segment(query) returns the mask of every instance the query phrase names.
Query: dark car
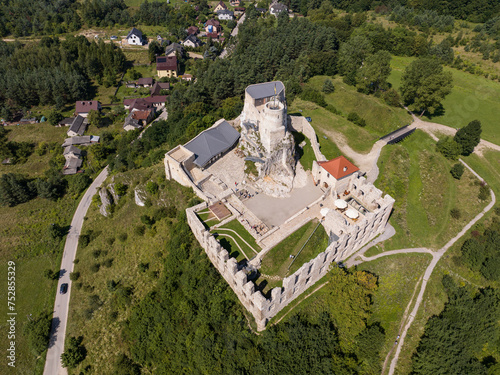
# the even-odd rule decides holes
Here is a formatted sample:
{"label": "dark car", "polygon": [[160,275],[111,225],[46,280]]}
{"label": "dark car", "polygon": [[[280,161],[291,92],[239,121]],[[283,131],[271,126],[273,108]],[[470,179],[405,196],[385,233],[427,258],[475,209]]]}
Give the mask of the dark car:
{"label": "dark car", "polygon": [[63,283],[60,288],[60,294],[66,294],[66,293],[68,289],[68,285],[67,283]]}
{"label": "dark car", "polygon": [[306,121],[311,122],[312,121],[311,117],[306,117],[306,119],[305,117]]}

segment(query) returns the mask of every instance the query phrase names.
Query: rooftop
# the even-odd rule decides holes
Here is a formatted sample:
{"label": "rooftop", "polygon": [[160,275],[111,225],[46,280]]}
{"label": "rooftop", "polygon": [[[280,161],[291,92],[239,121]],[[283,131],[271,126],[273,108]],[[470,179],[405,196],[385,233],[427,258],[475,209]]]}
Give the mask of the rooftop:
{"label": "rooftop", "polygon": [[195,154],[194,164],[201,168],[205,167],[214,157],[230,149],[238,140],[240,136],[239,132],[232,127],[228,122],[222,121],[217,125],[201,133],[191,141],[184,145],[184,147]]}
{"label": "rooftop", "polygon": [[246,92],[254,99],[260,99],[270,97],[281,93],[285,88],[284,84],[280,81],[273,81],[269,82],[251,85],[246,88]]}
{"label": "rooftop", "polygon": [[343,156],[340,156],[336,158],[328,161],[321,161],[317,163],[335,178],[338,180],[351,174],[355,172],[359,171],[359,168],[352,163]]}
{"label": "rooftop", "polygon": [[143,78],[139,78],[138,83],[138,85],[143,85],[141,86],[148,85],[152,85],[153,83],[153,78],[151,77],[145,77]]}
{"label": "rooftop", "polygon": [[128,34],[126,38],[128,39],[130,36],[135,35],[140,39],[142,39],[142,32],[134,27],[133,27],[131,31]]}
{"label": "rooftop", "polygon": [[175,56],[159,56],[156,61],[157,63],[157,70],[177,70],[177,57]]}
{"label": "rooftop", "polygon": [[71,131],[81,136],[85,132],[86,128],[86,123],[85,118],[79,115],[77,115],[72,122],[69,130],[67,131],[69,132]]}
{"label": "rooftop", "polygon": [[78,113],[87,113],[91,110],[96,110],[96,112],[99,108],[99,102],[97,101],[77,101],[76,103],[76,107],[75,112]]}

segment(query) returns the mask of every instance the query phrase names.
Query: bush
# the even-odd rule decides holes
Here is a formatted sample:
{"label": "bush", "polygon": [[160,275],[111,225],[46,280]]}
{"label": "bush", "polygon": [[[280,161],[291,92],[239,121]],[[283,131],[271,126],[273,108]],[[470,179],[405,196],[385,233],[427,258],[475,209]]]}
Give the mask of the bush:
{"label": "bush", "polygon": [[458,156],[462,153],[462,148],[460,144],[459,144],[453,139],[449,137],[444,137],[437,142],[436,146],[436,150],[442,154],[447,158],[453,160],[457,160]]}
{"label": "bush", "polygon": [[451,168],[450,172],[453,177],[458,180],[460,180],[464,172],[464,167],[461,163],[457,163]]}
{"label": "bush", "polygon": [[74,264],[78,264],[79,262],[79,258],[75,258],[73,262]]}
{"label": "bush", "polygon": [[24,329],[24,333],[28,340],[29,346],[32,352],[37,356],[41,354],[46,350],[49,339],[51,324],[51,318],[47,315],[43,315],[38,317],[30,319],[29,321],[25,323]]}
{"label": "bush", "polygon": [[490,195],[489,192],[490,189],[487,186],[487,185],[482,184],[480,187],[480,192],[479,190],[478,198],[483,201],[488,199],[489,195]]}
{"label": "bush", "polygon": [[141,218],[141,222],[147,226],[147,228],[151,228],[155,223],[155,219],[146,215],[142,215]]}
{"label": "bush", "polygon": [[331,80],[329,79],[325,79],[322,89],[323,92],[327,94],[329,93],[333,93],[335,90],[335,88]]}
{"label": "bush", "polygon": [[110,258],[106,259],[103,263],[104,266],[108,268],[110,268],[112,266],[114,258],[113,260],[113,258]]}
{"label": "bush", "polygon": [[94,250],[92,253],[93,258],[96,259],[101,255],[101,250]]}
{"label": "bush", "polygon": [[127,233],[120,233],[118,236],[118,238],[120,242],[124,242],[126,241],[128,237]]}
{"label": "bush", "polygon": [[75,281],[79,279],[80,275],[80,272],[71,272],[69,276],[69,277],[71,281]]}
{"label": "bush", "polygon": [[100,263],[95,263],[91,265],[90,269],[93,273],[97,273],[99,271],[100,267]]}
{"label": "bush", "polygon": [[450,214],[452,218],[456,219],[460,219],[461,215],[461,213],[459,209],[455,208],[453,208],[452,210],[451,208]]}
{"label": "bush", "polygon": [[353,112],[352,112],[348,114],[347,120],[354,123],[355,124],[362,127],[366,126],[366,123],[364,119],[360,117],[357,113]]}
{"label": "bush", "polygon": [[57,280],[59,277],[59,272],[57,271],[53,271],[49,269],[46,269],[43,274],[44,276],[45,277],[50,280]]}
{"label": "bush", "polygon": [[123,196],[126,194],[128,186],[122,183],[118,182],[114,185],[115,192],[119,195],[117,196]]}
{"label": "bush", "polygon": [[382,95],[382,99],[388,104],[395,107],[399,107],[401,102],[401,99],[399,94],[395,89],[391,88],[383,93]]}
{"label": "bush", "polygon": [[306,87],[299,96],[302,100],[309,101],[310,101],[322,107],[327,107],[327,104],[325,100],[323,95],[318,91],[312,88],[308,87]]}
{"label": "bush", "polygon": [[158,192],[159,187],[157,183],[152,181],[149,181],[146,185],[146,190],[149,194],[154,195]]}
{"label": "bush", "polygon": [[66,368],[74,368],[80,363],[84,360],[87,354],[86,348],[81,344],[83,340],[82,336],[77,338],[73,337],[70,337],[67,343],[65,352],[61,356],[62,366]]}
{"label": "bush", "polygon": [[142,272],[144,272],[149,269],[149,263],[140,263],[138,266],[139,270]]}
{"label": "bush", "polygon": [[137,225],[134,229],[134,233],[139,236],[143,236],[145,232],[146,227],[143,225]]}

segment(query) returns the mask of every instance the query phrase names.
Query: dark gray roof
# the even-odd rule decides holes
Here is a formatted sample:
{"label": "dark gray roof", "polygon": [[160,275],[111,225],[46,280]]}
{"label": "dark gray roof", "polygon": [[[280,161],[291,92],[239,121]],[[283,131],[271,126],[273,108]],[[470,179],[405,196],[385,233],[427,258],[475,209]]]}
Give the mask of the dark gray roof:
{"label": "dark gray roof", "polygon": [[65,165],[65,168],[76,168],[81,167],[83,161],[81,160],[83,159],[75,158],[68,158]]}
{"label": "dark gray roof", "polygon": [[75,118],[71,117],[69,118],[65,118],[59,122],[59,125],[63,125],[68,126],[66,125],[71,125],[74,119]]}
{"label": "dark gray roof", "polygon": [[220,10],[216,13],[219,15],[224,14],[228,14],[232,16],[234,16],[234,12],[229,10]]}
{"label": "dark gray roof", "polygon": [[128,39],[131,35],[135,35],[140,39],[142,40],[142,32],[134,27],[133,27],[131,31],[128,33],[127,38]]}
{"label": "dark gray roof", "polygon": [[189,35],[184,41],[184,43],[189,40],[193,42],[195,44],[199,44],[197,45],[201,44],[201,40],[194,35],[192,34],[193,35]]}
{"label": "dark gray roof", "polygon": [[288,9],[286,5],[281,3],[275,3],[271,5],[270,8],[274,12],[278,11],[279,12],[283,11],[287,11]]}
{"label": "dark gray roof", "polygon": [[74,119],[68,131],[72,131],[79,135],[83,135],[86,129],[86,125],[85,118],[79,115],[77,115]]}
{"label": "dark gray roof", "polygon": [[90,144],[91,142],[91,137],[95,137],[93,136],[74,136],[76,137],[66,138],[62,146],[62,147],[66,147],[71,145],[80,144]]}
{"label": "dark gray roof", "polygon": [[254,99],[260,99],[270,97],[276,95],[274,90],[276,86],[276,94],[280,94],[285,88],[281,81],[271,81],[273,82],[262,83],[248,86],[245,91]]}
{"label": "dark gray roof", "polygon": [[64,155],[68,155],[66,154],[72,153],[76,155],[80,155],[81,154],[81,150],[78,148],[72,145],[65,147],[63,154]]}
{"label": "dark gray roof", "polygon": [[203,167],[207,165],[213,157],[230,149],[238,140],[240,136],[239,132],[232,127],[228,122],[224,121],[218,125],[203,132],[183,146],[187,149],[194,153],[196,157],[193,163],[199,167]]}

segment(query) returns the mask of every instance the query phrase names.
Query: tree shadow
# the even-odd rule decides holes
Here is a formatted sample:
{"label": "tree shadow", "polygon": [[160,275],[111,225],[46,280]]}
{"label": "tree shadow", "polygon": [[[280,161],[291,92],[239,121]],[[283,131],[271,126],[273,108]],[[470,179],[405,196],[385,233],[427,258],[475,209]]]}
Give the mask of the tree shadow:
{"label": "tree shadow", "polygon": [[64,269],[62,269],[59,271],[59,275],[58,279],[60,279],[68,272]]}
{"label": "tree shadow", "polygon": [[428,112],[424,113],[424,115],[430,119],[432,119],[436,117],[443,116],[445,113],[445,109],[442,104],[439,104],[439,105],[433,113],[431,114]]}
{"label": "tree shadow", "polygon": [[54,317],[52,320],[51,325],[50,336],[48,346],[48,348],[50,348],[54,346],[57,340],[57,331],[60,325],[60,320],[58,317]]}

